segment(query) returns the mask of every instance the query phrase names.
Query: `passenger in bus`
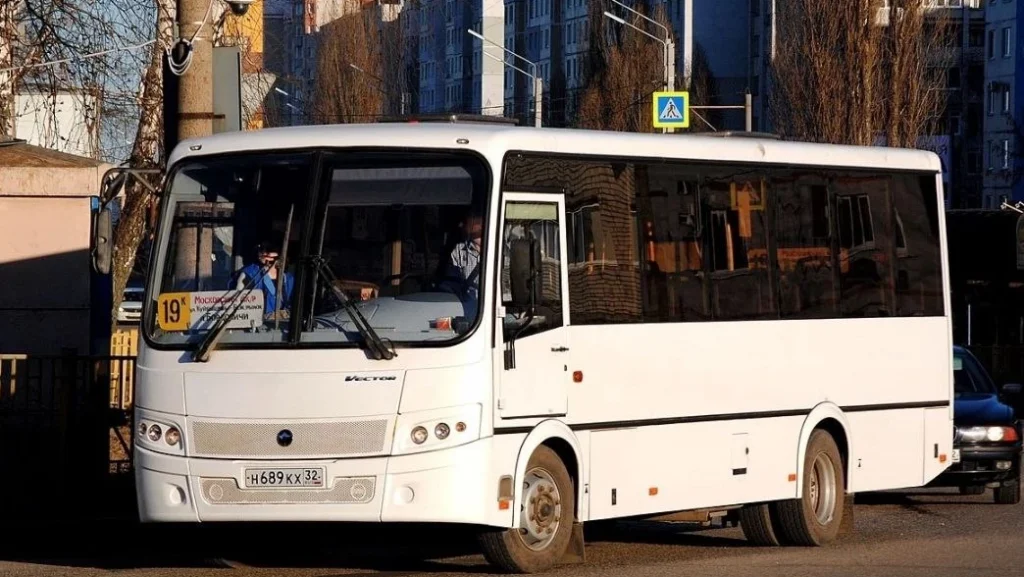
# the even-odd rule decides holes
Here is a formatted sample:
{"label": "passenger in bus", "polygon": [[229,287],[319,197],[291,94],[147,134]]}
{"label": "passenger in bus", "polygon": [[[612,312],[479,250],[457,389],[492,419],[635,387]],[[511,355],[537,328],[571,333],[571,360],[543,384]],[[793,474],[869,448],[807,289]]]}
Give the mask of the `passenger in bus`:
{"label": "passenger in bus", "polygon": [[[241,290],[246,286],[250,279],[257,279],[256,284],[262,291],[264,295],[264,317],[272,317],[276,309],[277,297],[277,287],[281,264],[278,260],[280,251],[277,244],[272,241],[266,241],[256,245],[257,261],[246,266],[236,273],[235,288]],[[288,311],[295,279],[291,273],[285,271],[282,289],[284,294],[280,307],[280,311]]]}
{"label": "passenger in bus", "polygon": [[463,280],[463,285],[458,292],[467,298],[475,301],[478,297],[480,267],[480,255],[483,224],[481,215],[471,215],[465,220],[464,229],[467,239],[455,246],[451,252],[445,277],[442,283],[447,284],[456,279]]}

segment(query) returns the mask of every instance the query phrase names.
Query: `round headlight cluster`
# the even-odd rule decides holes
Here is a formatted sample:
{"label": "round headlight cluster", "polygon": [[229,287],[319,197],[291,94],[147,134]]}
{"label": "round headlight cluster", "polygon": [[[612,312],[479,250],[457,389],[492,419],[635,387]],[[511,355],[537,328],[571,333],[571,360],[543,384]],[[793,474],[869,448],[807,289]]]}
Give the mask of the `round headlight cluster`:
{"label": "round headlight cluster", "polygon": [[175,426],[169,426],[165,432],[159,424],[148,424],[142,421],[138,426],[138,432],[140,436],[145,438],[154,443],[158,443],[163,439],[166,444],[173,447],[180,443],[180,432]]}
{"label": "round headlight cluster", "polygon": [[[423,426],[417,426],[411,430],[411,439],[415,444],[420,445],[424,443],[428,440],[429,436],[428,430]],[[441,422],[436,424],[433,430],[435,437],[439,440],[445,440],[451,435],[451,428],[446,422]],[[454,430],[461,433],[467,429],[466,424],[460,421],[455,424]]]}

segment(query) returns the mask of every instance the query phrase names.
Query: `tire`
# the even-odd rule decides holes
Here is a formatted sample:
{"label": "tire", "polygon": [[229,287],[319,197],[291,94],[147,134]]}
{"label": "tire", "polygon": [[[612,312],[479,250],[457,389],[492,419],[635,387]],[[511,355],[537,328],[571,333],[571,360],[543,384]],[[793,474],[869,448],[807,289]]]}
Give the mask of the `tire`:
{"label": "tire", "polygon": [[[480,544],[486,560],[491,564],[506,573],[531,573],[542,572],[558,564],[564,557],[569,545],[575,518],[575,487],[565,465],[552,449],[542,445],[535,450],[528,463],[519,501],[520,513],[520,527],[497,531],[489,531],[480,535]],[[531,513],[542,513],[541,521],[533,521]]]}
{"label": "tire", "polygon": [[741,528],[746,539],[754,545],[764,547],[775,547],[781,544],[772,521],[770,510],[768,504],[757,504],[755,505],[747,505],[741,508],[738,515]]}
{"label": "tire", "polygon": [[1005,505],[1013,505],[1020,502],[1021,494],[1021,484],[1019,479],[1007,486],[1005,485],[994,489],[994,497],[995,503]]}
{"label": "tire", "polygon": [[802,498],[773,503],[773,512],[777,520],[780,541],[784,544],[803,546],[820,546],[833,542],[837,537],[842,523],[845,503],[845,474],[842,458],[834,440],[828,432],[818,429],[811,433],[804,458]]}
{"label": "tire", "polygon": [[963,486],[959,487],[959,491],[961,495],[981,495],[985,493],[986,487],[983,485],[972,485],[970,486]]}

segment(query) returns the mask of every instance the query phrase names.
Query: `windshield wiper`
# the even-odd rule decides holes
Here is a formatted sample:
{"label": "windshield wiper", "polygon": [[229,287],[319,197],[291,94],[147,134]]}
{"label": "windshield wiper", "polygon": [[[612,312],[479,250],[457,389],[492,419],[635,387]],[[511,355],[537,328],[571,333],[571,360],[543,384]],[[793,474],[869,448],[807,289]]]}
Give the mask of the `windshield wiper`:
{"label": "windshield wiper", "polygon": [[398,355],[393,349],[386,346],[381,338],[368,322],[350,298],[335,284],[337,279],[326,263],[324,257],[312,257],[311,261],[317,272],[330,288],[335,296],[341,303],[369,349],[375,360],[390,360]]}
{"label": "windshield wiper", "polygon": [[225,306],[228,310],[220,315],[213,326],[198,344],[193,354],[193,362],[207,362],[211,351],[230,320],[244,301],[244,297],[251,293],[271,267],[276,265],[276,259],[263,264],[254,276],[249,279],[243,289],[235,293]]}

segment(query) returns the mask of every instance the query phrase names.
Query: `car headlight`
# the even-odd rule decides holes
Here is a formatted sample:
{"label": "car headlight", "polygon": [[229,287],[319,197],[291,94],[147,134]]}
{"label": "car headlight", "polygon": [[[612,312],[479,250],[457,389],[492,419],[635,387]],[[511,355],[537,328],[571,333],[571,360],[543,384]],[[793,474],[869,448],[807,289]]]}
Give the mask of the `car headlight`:
{"label": "car headlight", "polygon": [[958,428],[959,437],[962,442],[967,443],[992,442],[1016,442],[1019,438],[1016,429],[1012,427],[998,426],[976,426],[972,427]]}
{"label": "car headlight", "polygon": [[399,415],[397,424],[393,450],[394,454],[412,453],[451,447],[474,441],[479,438],[480,430],[481,407],[478,403],[471,405],[437,410],[423,411]]}
{"label": "car headlight", "polygon": [[181,428],[163,416],[154,416],[148,413],[140,413],[136,417],[136,430],[135,441],[142,447],[159,452],[173,454],[183,454],[183,446]]}

